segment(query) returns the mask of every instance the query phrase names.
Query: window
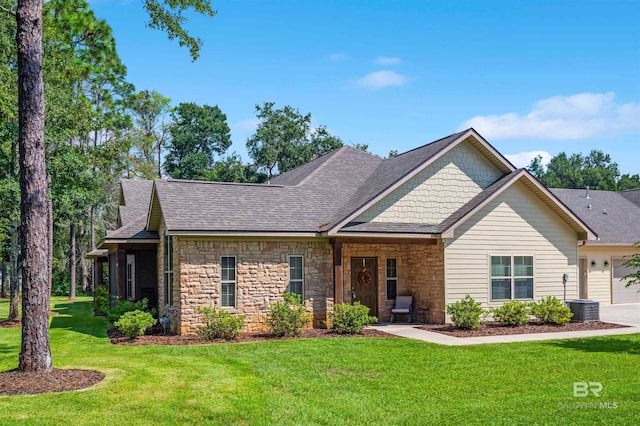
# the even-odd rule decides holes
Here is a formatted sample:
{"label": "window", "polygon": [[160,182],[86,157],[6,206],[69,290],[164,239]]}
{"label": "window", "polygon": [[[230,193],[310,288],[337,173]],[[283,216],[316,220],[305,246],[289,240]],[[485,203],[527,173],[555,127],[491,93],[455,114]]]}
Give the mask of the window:
{"label": "window", "polygon": [[221,256],[221,307],[226,308],[236,308],[236,256]]}
{"label": "window", "polygon": [[136,296],[135,293],[135,254],[126,254],[126,294],[127,300],[134,301]]}
{"label": "window", "polygon": [[304,299],[304,261],[303,256],[289,256],[289,284],[287,290],[288,292],[293,293],[300,295],[301,299]]}
{"label": "window", "polygon": [[166,235],[164,238],[164,281],[165,303],[167,305],[172,305],[173,279],[173,237]]}
{"label": "window", "polygon": [[491,256],[491,300],[516,299],[533,299],[533,256]]}
{"label": "window", "polygon": [[397,293],[397,260],[394,258],[388,258],[386,261],[386,290],[387,294],[386,296],[387,300],[395,300]]}

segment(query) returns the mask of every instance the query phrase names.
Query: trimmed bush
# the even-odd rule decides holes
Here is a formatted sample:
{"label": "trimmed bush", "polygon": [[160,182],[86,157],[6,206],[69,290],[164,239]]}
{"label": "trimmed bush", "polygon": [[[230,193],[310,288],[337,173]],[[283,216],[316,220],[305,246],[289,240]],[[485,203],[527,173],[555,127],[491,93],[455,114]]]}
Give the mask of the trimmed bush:
{"label": "trimmed bush", "polygon": [[494,319],[502,326],[520,326],[529,322],[530,316],[529,306],[523,302],[515,300],[515,301],[506,302],[502,306],[490,309]]}
{"label": "trimmed bush", "polygon": [[[109,322],[115,325],[115,323],[119,320],[121,316],[128,312],[130,312],[138,310],[143,311],[147,311],[148,305],[148,300],[145,298],[137,302],[133,302],[126,300],[116,300],[115,305],[106,310],[105,314]],[[155,316],[155,309],[149,311],[154,318]]]}
{"label": "trimmed bush", "polygon": [[202,307],[198,307],[197,312],[203,315],[204,325],[198,328],[198,332],[206,340],[211,340],[221,338],[228,340],[235,339],[240,333],[240,331],[244,325],[245,315],[237,316],[220,308]]}
{"label": "trimmed bush", "polygon": [[357,301],[352,304],[348,303],[343,303],[334,305],[334,311],[328,315],[331,321],[331,329],[340,334],[360,334],[364,328],[377,321],[377,317],[368,315],[370,310],[367,306],[363,305],[358,301]]}
{"label": "trimmed bush", "polygon": [[566,306],[557,298],[553,296],[546,296],[538,302],[530,302],[529,306],[532,314],[543,324],[552,324],[563,325],[569,322],[573,315],[570,308]]}
{"label": "trimmed bush", "polygon": [[311,320],[311,314],[306,311],[306,307],[302,301],[300,295],[292,293],[284,293],[284,302],[278,301],[269,307],[268,317],[266,322],[273,335],[278,336],[292,336],[302,334],[304,328]]}
{"label": "trimmed bush", "polygon": [[124,313],[114,325],[120,331],[127,337],[131,339],[143,334],[150,327],[154,325],[156,321],[150,313],[139,310],[135,310]]}
{"label": "trimmed bush", "polygon": [[103,314],[106,314],[110,306],[109,299],[109,295],[107,287],[103,285],[96,287],[94,294],[94,299],[92,304],[95,312]]}
{"label": "trimmed bush", "polygon": [[481,308],[481,303],[477,302],[468,294],[461,300],[452,304],[447,305],[446,310],[447,314],[451,315],[451,319],[455,327],[461,329],[470,329],[479,328],[482,322],[480,317],[486,314],[485,310]]}

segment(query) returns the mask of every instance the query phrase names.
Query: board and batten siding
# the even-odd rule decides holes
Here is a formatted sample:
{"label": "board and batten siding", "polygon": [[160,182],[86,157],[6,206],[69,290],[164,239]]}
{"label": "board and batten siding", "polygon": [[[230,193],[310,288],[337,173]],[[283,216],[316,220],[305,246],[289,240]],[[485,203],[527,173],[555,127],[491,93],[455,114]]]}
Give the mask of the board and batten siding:
{"label": "board and batten siding", "polygon": [[378,222],[436,224],[441,222],[486,188],[499,179],[502,175],[495,167],[485,160],[483,156],[474,148],[466,143],[461,143],[442,156],[360,215],[353,221],[360,222]]}
{"label": "board and batten siding", "polygon": [[[579,254],[580,258],[586,258],[588,271],[587,295],[588,299],[599,301],[604,304],[608,304],[612,303],[612,259],[617,258],[624,258],[632,255],[638,251],[634,246],[606,246],[594,244],[590,245],[588,244],[579,248]],[[609,265],[603,263],[607,261]],[[592,261],[596,264],[592,265]]]}
{"label": "board and batten siding", "polygon": [[455,302],[463,298],[468,293],[485,307],[500,306],[504,301],[491,302],[490,273],[490,255],[516,255],[534,256],[534,297],[537,301],[543,296],[551,295],[563,299],[563,274],[567,273],[569,277],[566,287],[567,300],[577,298],[578,286],[578,244],[576,232],[567,225],[550,209],[521,183],[515,183],[465,222],[455,231],[454,238],[447,239],[445,245],[445,291],[446,305]]}

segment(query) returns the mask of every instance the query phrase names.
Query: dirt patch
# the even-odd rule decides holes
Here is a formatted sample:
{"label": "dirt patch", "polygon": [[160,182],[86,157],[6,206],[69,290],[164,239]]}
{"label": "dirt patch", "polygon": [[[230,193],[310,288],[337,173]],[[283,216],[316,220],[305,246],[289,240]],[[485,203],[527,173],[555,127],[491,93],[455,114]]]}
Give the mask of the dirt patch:
{"label": "dirt patch", "polygon": [[55,369],[50,372],[21,372],[17,370],[12,370],[0,373],[0,395],[27,395],[67,391],[83,389],[91,386],[99,382],[104,379],[104,374],[93,370],[75,370]]}
{"label": "dirt patch", "polygon": [[470,337],[524,334],[547,333],[559,332],[580,331],[607,329],[624,328],[629,326],[598,321],[582,323],[569,323],[565,325],[542,324],[534,321],[522,326],[511,327],[501,326],[496,322],[490,322],[483,324],[480,328],[471,330],[460,330],[451,325],[434,324],[421,326],[415,328],[427,331],[435,332],[461,338]]}
{"label": "dirt patch", "polygon": [[244,333],[239,335],[236,339],[228,341],[223,339],[219,339],[207,341],[198,335],[193,334],[183,335],[163,335],[154,328],[147,334],[139,336],[134,339],[129,339],[117,330],[109,330],[108,333],[112,344],[125,345],[198,345],[209,344],[232,343],[267,341],[304,339],[313,338],[337,338],[360,337],[387,338],[394,338],[398,337],[381,331],[370,329],[365,329],[362,334],[350,335],[343,335],[335,333],[331,330],[325,329],[307,329],[301,336],[291,337],[275,337],[267,333]]}
{"label": "dirt patch", "polygon": [[21,319],[17,319],[13,320],[7,319],[0,321],[0,328],[7,328],[20,327],[21,325]]}

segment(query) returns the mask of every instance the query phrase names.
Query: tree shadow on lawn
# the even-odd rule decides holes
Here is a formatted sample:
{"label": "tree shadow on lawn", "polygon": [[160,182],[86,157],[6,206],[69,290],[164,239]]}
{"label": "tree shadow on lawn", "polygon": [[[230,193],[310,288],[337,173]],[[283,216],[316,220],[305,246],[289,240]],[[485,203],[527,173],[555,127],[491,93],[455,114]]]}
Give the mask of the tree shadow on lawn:
{"label": "tree shadow on lawn", "polygon": [[16,354],[18,353],[20,349],[20,345],[14,345],[0,344],[0,354]]}
{"label": "tree shadow on lawn", "polygon": [[[596,353],[600,352],[605,353],[627,353],[633,355],[640,355],[640,339],[637,335],[629,335],[624,337],[618,336],[602,337],[583,339],[574,339],[547,341],[545,344],[566,349],[571,349],[586,352]],[[633,336],[636,338],[629,338],[629,336]]]}
{"label": "tree shadow on lawn", "polygon": [[59,303],[54,305],[54,310],[58,315],[53,316],[50,325],[50,329],[65,329],[81,333],[95,337],[106,338],[104,319],[101,317],[93,317],[90,302],[83,302],[71,301],[67,303]]}

